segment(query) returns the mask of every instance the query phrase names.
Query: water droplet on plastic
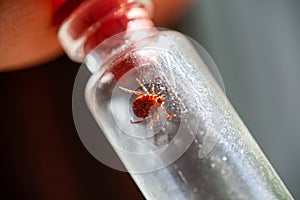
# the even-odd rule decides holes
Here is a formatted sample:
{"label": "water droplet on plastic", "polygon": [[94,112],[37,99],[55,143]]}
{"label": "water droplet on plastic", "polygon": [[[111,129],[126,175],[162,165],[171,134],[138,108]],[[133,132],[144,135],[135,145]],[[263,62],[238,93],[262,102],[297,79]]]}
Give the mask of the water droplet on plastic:
{"label": "water droplet on plastic", "polygon": [[215,168],[216,164],[215,163],[211,163],[211,168]]}

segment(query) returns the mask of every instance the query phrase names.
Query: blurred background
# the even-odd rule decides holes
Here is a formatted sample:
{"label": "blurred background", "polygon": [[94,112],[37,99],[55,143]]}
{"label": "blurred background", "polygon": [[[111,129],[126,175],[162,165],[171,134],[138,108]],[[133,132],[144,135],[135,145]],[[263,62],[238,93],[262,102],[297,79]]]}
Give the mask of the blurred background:
{"label": "blurred background", "polygon": [[[300,0],[254,0],[250,1],[230,0],[223,1],[215,0],[195,0],[193,5],[189,9],[171,28],[187,34],[199,42],[209,53],[219,68],[223,78],[228,97],[290,191],[296,199],[300,199],[300,192],[298,188],[300,184],[300,157],[299,153],[300,141],[299,125],[300,101]],[[72,62],[64,56],[38,67],[14,72],[0,73],[1,109],[0,121],[1,139],[0,147],[1,151],[2,184],[0,196],[1,199],[94,199],[144,199],[128,174],[111,169],[103,165],[91,156],[81,143],[75,129],[72,117],[72,88],[79,65]]]}

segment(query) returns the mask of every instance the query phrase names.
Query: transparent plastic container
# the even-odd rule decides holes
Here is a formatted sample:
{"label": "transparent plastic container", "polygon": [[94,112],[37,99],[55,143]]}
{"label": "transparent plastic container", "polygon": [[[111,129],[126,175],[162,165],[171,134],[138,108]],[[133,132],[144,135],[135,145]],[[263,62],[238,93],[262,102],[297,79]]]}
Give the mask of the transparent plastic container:
{"label": "transparent plastic container", "polygon": [[[86,66],[95,70],[86,87],[86,101],[94,117],[121,160],[147,199],[260,199],[293,199],[239,117],[232,107],[221,88],[209,70],[205,53],[199,54],[189,40],[182,34],[172,31],[158,31],[154,29],[149,29],[120,34],[105,41],[86,57]],[[176,116],[169,120],[159,108],[159,122],[155,113],[150,111],[146,121],[133,125],[130,121],[142,120],[133,113],[133,101],[142,94],[137,95],[124,91],[121,87],[146,94],[146,89],[150,94],[154,86],[154,93],[159,95],[165,99],[163,105],[168,114]],[[113,44],[120,44],[122,40],[122,45],[107,51],[107,46]],[[140,80],[145,89],[140,85],[136,79]]]}
{"label": "transparent plastic container", "polygon": [[[58,35],[64,50],[73,61],[83,62],[92,74],[85,89],[85,96],[86,102],[94,118],[125,167],[124,169],[114,162],[110,162],[110,154],[102,157],[107,160],[99,160],[115,169],[128,171],[146,198],[150,200],[225,199],[293,199],[282,182],[227,99],[219,81],[211,73],[214,69],[213,62],[202,47],[178,32],[153,28],[134,30],[138,28],[153,27],[150,17],[152,8],[150,2],[146,0],[105,0],[88,0],[82,2],[64,21],[60,27]],[[97,137],[98,131],[95,137],[89,140],[89,127],[85,127],[84,132],[78,132],[84,144],[96,158],[99,152],[106,154],[106,146],[85,143]],[[81,125],[84,121],[81,110],[75,110],[75,116],[80,116],[74,122]],[[138,98],[146,99],[151,98],[153,105],[147,108],[146,101],[136,104]]]}

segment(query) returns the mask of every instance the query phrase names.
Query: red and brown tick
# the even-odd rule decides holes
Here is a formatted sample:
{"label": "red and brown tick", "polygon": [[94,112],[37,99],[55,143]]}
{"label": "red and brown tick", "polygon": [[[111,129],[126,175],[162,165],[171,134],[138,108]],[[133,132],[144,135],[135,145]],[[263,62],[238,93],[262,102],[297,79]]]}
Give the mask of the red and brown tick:
{"label": "red and brown tick", "polygon": [[161,109],[167,118],[171,119],[175,117],[175,115],[169,115],[163,105],[165,98],[160,96],[162,92],[163,91],[159,91],[156,95],[154,89],[156,80],[156,76],[155,75],[151,86],[151,93],[149,93],[145,86],[142,83],[137,77],[136,80],[142,89],[145,93],[140,92],[127,89],[128,88],[118,87],[121,89],[126,92],[133,94],[138,95],[134,100],[132,105],[133,111],[136,116],[143,119],[136,121],[129,120],[132,124],[136,124],[144,122],[148,117],[151,117],[151,127],[152,127],[154,119],[154,114],[156,115],[157,121],[161,121],[160,120],[158,112],[158,109]]}

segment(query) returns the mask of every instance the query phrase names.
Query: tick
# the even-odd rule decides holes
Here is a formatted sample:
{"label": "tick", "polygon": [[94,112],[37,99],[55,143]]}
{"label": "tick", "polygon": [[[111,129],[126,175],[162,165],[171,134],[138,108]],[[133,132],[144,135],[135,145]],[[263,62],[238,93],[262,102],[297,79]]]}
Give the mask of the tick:
{"label": "tick", "polygon": [[134,121],[130,120],[131,124],[136,124],[144,122],[148,117],[151,117],[151,127],[152,127],[154,120],[154,114],[156,115],[157,121],[160,121],[158,110],[161,109],[167,118],[171,119],[175,117],[175,115],[169,115],[163,105],[165,98],[160,96],[162,92],[163,91],[159,91],[159,92],[155,94],[155,92],[154,87],[155,89],[156,76],[154,76],[151,87],[151,94],[137,77],[136,80],[142,89],[145,93],[140,92],[127,89],[128,88],[118,87],[121,89],[126,92],[133,94],[138,95],[134,100],[132,104],[133,111],[136,116],[143,119],[136,121]]}

